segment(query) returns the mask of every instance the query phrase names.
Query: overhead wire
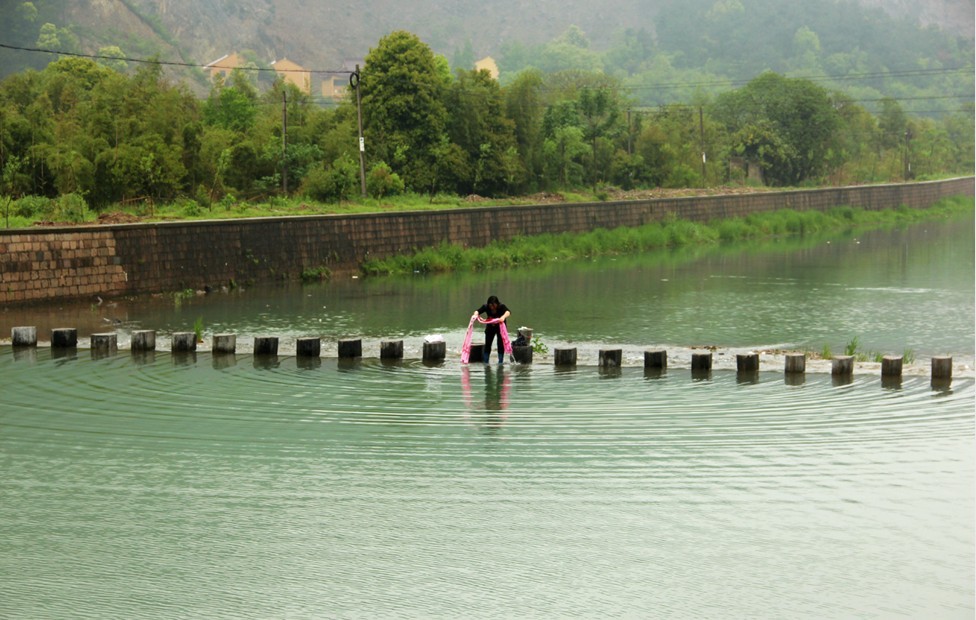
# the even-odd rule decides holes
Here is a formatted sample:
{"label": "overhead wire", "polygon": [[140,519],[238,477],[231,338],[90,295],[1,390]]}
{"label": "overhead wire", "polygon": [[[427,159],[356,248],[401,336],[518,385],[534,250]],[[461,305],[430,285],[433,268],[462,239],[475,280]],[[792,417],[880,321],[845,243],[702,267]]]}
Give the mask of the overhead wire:
{"label": "overhead wire", "polygon": [[[205,64],[180,61],[172,61],[101,54],[91,54],[22,46],[0,43],[0,48],[35,53],[43,53],[100,60],[107,60],[190,68],[282,73],[304,73],[326,75],[354,75],[355,71],[347,69],[282,69],[271,67],[219,65],[217,61]],[[950,67],[950,68],[916,69],[897,71],[853,73],[841,76],[791,76],[791,79],[804,79],[810,81],[836,81],[886,79],[896,77],[923,76],[969,72],[973,71],[973,67]],[[734,86],[747,84],[753,80],[731,79],[716,79],[707,81],[687,82],[666,82],[643,86],[617,85],[616,90],[623,92],[633,92],[650,90],[654,91],[682,88],[698,88],[714,86]],[[944,95],[940,96],[898,97],[884,97],[868,99],[850,99],[856,103],[876,102],[888,99],[898,101],[946,99],[971,99],[973,95]],[[585,86],[579,86],[579,90],[607,88],[604,86]],[[684,106],[695,107],[690,104],[660,104],[664,106]],[[539,92],[549,92],[557,90],[542,87]]]}
{"label": "overhead wire", "polygon": [[11,44],[0,43],[0,48],[37,53],[45,53],[66,56],[104,60],[120,61],[190,68],[204,68],[234,70],[238,69],[246,71],[285,73],[293,72],[298,73],[332,74],[351,75],[354,71],[341,69],[337,70],[333,69],[328,70],[314,69],[278,69],[271,67],[245,66],[225,66],[212,63],[204,64],[129,57],[112,56],[104,54],[91,54],[9,45]]}

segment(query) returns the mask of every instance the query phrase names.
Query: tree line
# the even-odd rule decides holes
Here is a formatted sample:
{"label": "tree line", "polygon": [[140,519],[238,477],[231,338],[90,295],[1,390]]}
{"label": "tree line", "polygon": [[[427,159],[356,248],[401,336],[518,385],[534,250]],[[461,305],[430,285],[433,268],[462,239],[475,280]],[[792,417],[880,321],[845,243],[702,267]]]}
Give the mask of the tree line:
{"label": "tree line", "polygon": [[[875,115],[848,96],[805,79],[765,71],[741,87],[681,104],[641,107],[629,97],[620,79],[604,72],[572,69],[549,73],[526,69],[502,86],[485,71],[455,70],[415,35],[400,30],[383,37],[368,54],[356,82],[361,103],[367,191],[374,198],[402,193],[501,196],[586,187],[692,187],[745,182],[749,165],[761,170],[765,184],[780,186],[859,183],[973,173],[973,108],[938,119],[908,116],[896,99],[884,99]],[[65,197],[100,210],[119,203],[188,200],[206,209],[222,202],[290,195],[331,203],[360,195],[359,120],[355,90],[336,108],[317,107],[306,94],[279,80],[260,91],[252,74],[239,71],[216,81],[206,99],[197,99],[185,84],[166,79],[159,64],[145,63],[129,74],[87,58],[65,57],[39,71],[27,70],[0,81],[0,194],[30,207],[25,197]]]}

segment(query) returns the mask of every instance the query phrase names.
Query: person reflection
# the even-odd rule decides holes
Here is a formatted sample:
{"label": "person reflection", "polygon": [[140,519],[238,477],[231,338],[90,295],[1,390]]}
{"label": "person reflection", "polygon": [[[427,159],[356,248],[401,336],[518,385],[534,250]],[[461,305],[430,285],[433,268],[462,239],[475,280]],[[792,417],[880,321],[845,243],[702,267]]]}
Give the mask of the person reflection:
{"label": "person reflection", "polygon": [[465,416],[468,422],[480,430],[487,433],[496,433],[503,425],[507,417],[506,411],[508,407],[511,384],[511,376],[504,366],[485,366],[484,403],[483,408],[480,402],[475,407],[471,386],[470,369],[465,366],[462,370],[462,386],[465,401],[468,410]]}

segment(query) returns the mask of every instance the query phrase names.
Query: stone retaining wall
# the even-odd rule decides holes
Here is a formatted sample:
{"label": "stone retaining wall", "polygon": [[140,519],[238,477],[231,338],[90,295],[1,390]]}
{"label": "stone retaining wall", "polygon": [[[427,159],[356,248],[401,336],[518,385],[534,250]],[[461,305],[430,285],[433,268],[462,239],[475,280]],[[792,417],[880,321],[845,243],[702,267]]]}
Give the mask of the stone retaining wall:
{"label": "stone retaining wall", "polygon": [[180,290],[298,278],[303,270],[327,267],[334,271],[352,271],[367,257],[386,257],[446,241],[472,247],[519,236],[643,225],[670,216],[699,222],[785,208],[800,210],[823,210],[842,205],[877,210],[901,206],[924,208],[947,196],[974,195],[973,177],[933,182],[614,202],[496,207],[475,207],[437,211],[116,225],[0,231],[0,304],[25,303],[57,299],[103,297]]}

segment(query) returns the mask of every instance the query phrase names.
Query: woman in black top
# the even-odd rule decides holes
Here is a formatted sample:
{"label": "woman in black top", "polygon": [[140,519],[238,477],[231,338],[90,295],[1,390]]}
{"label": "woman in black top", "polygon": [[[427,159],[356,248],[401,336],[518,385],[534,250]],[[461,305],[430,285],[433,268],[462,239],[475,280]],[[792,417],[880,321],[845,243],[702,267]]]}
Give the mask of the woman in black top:
{"label": "woman in black top", "polygon": [[[485,325],[485,343],[483,353],[484,363],[489,363],[492,344],[497,336],[497,341],[498,359],[499,363],[503,363],[504,359],[504,347],[500,333],[500,323],[490,323]],[[497,296],[492,295],[488,298],[487,302],[476,310],[472,315],[476,317],[483,314],[489,319],[500,319],[503,323],[510,316],[510,312],[506,305],[500,303]]]}

